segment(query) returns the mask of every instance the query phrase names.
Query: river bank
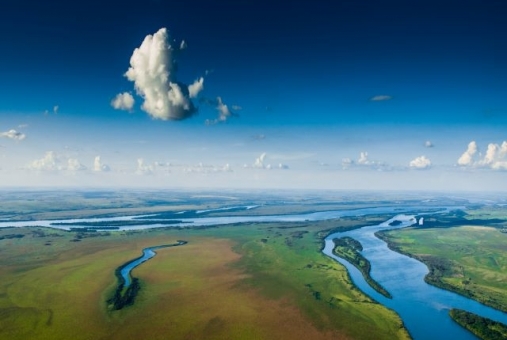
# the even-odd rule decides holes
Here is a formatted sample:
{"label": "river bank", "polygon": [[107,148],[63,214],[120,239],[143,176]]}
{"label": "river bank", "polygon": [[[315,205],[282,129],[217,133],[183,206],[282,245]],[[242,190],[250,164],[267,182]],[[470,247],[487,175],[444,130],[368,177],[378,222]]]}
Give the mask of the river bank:
{"label": "river bank", "polygon": [[[397,252],[413,258],[425,264],[430,272],[423,278],[427,283],[478,301],[484,304],[507,313],[506,285],[494,284],[496,282],[505,282],[506,276],[500,276],[502,265],[506,260],[502,247],[507,238],[495,229],[483,227],[454,227],[449,229],[431,230],[425,230],[424,234],[415,230],[405,230],[401,233],[394,234],[387,231],[381,231],[375,234],[385,242],[390,249]],[[417,246],[413,243],[417,236]],[[471,253],[472,245],[476,250]],[[487,281],[483,277],[488,277]]]}

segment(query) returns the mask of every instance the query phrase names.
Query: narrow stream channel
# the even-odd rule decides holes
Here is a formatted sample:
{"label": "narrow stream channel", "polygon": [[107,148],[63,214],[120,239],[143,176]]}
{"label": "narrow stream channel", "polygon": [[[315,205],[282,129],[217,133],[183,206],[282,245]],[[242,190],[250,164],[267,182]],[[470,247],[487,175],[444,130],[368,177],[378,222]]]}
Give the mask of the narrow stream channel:
{"label": "narrow stream channel", "polygon": [[133,260],[125,264],[121,267],[120,274],[123,279],[124,283],[124,288],[128,288],[131,283],[131,271],[136,267],[150,259],[154,257],[156,254],[155,250],[163,248],[178,246],[186,244],[188,242],[179,240],[174,244],[162,245],[145,248],[143,250],[143,256]]}

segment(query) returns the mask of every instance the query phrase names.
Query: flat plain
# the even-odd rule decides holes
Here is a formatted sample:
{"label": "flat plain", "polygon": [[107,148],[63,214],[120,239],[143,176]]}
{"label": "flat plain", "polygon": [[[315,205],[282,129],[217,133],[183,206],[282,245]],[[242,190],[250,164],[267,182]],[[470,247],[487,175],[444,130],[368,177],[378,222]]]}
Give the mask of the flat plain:
{"label": "flat plain", "polygon": [[[344,267],[320,253],[323,239],[332,230],[357,227],[386,220],[385,215],[305,223],[251,223],[203,228],[168,228],[137,231],[71,232],[46,228],[4,228],[0,230],[0,338],[19,339],[123,339],[127,338],[216,339],[377,339],[410,338],[399,317],[393,312],[373,301],[354,287]],[[114,272],[117,267],[138,256],[145,247],[173,243],[177,240],[189,241],[185,246],[157,250],[157,256],[133,270],[133,275],[139,279],[141,288],[134,305],[119,311],[108,310],[106,301],[114,292],[117,283]],[[82,215],[82,210],[54,211],[58,217]],[[195,205],[186,201],[175,203],[178,209]],[[50,213],[33,209],[36,216],[52,217]],[[197,208],[217,207],[220,203],[207,202]],[[96,214],[91,206],[86,214],[92,216]]]}
{"label": "flat plain", "polygon": [[454,225],[450,226],[436,222],[433,228],[420,228],[416,227],[390,231],[383,233],[383,239],[389,243],[391,248],[414,257],[425,263],[431,271],[426,280],[427,282],[472,298],[500,310],[507,311],[507,233],[505,233],[504,222],[507,216],[506,209],[499,207],[473,210],[468,213],[465,219]]}

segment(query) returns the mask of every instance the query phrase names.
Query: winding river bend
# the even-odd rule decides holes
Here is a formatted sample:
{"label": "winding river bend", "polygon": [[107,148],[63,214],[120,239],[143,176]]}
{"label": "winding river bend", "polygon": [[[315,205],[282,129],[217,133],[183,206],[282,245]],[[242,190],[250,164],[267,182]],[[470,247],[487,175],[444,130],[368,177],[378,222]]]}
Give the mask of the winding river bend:
{"label": "winding river bend", "polygon": [[162,245],[145,248],[143,250],[143,254],[142,256],[131,261],[127,263],[120,267],[120,275],[123,280],[123,284],[124,288],[128,288],[131,283],[131,271],[136,267],[150,259],[154,257],[156,254],[155,250],[163,248],[179,246],[187,244],[187,241],[178,240],[175,244]]}
{"label": "winding river bend", "polygon": [[[385,242],[377,238],[374,233],[380,230],[384,230],[404,228],[413,224],[413,215],[398,215],[389,220],[378,225],[368,226],[350,231],[334,233],[326,237],[323,253],[346,266],[353,281],[363,292],[382,304],[394,310],[399,314],[410,333],[414,339],[477,339],[474,335],[455,323],[448,315],[450,308],[459,308],[507,324],[507,314],[481,304],[473,300],[451,292],[429,285],[423,280],[428,271],[426,265],[414,259],[390,250]],[[362,254],[371,262],[371,276],[392,294],[393,298],[389,299],[374,291],[364,279],[361,273],[353,265],[333,254],[333,238],[340,238],[347,236],[353,238],[360,242],[363,246]],[[388,224],[396,220],[401,221],[400,225],[392,226]]]}

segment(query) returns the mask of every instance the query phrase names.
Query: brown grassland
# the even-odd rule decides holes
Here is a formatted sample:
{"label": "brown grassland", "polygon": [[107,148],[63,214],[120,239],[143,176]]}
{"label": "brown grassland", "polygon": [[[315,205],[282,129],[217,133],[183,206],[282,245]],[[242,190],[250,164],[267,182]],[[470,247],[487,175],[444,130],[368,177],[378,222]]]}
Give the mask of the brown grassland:
{"label": "brown grassland", "polygon": [[[266,339],[405,339],[409,337],[398,316],[393,312],[374,302],[355,288],[343,267],[320,253],[322,238],[331,228],[349,227],[368,221],[364,219],[319,222],[310,224],[252,224],[204,229],[156,229],[134,232],[93,233],[77,242],[75,233],[39,228],[0,229],[0,235],[23,234],[23,238],[6,238],[0,241],[0,339],[11,339]],[[157,256],[135,269],[132,275],[140,279],[141,289],[134,305],[118,311],[108,311],[106,301],[116,289],[115,268],[139,255],[144,247],[173,243],[180,239],[188,241],[188,245],[157,250]]]}

